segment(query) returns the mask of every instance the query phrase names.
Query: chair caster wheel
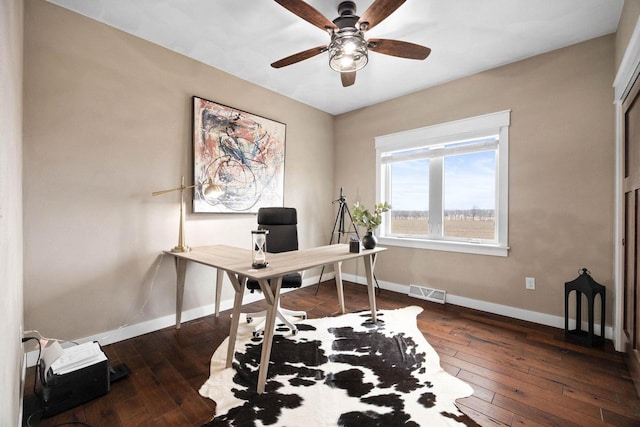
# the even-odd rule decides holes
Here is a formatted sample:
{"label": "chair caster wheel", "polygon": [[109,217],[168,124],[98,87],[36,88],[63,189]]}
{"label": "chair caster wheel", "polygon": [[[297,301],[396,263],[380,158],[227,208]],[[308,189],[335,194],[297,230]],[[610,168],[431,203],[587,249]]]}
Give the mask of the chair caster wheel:
{"label": "chair caster wheel", "polygon": [[260,331],[255,331],[252,333],[254,338],[260,338],[262,334]]}
{"label": "chair caster wheel", "polygon": [[297,329],[293,329],[291,332],[292,332],[292,335],[296,335],[298,334],[298,330]]}
{"label": "chair caster wheel", "polygon": [[247,315],[246,320],[247,321],[245,322],[250,323],[254,320],[253,319],[252,317],[248,317]]}
{"label": "chair caster wheel", "polygon": [[306,314],[305,316],[304,314],[302,317],[301,315],[301,320],[306,320],[307,318]]}

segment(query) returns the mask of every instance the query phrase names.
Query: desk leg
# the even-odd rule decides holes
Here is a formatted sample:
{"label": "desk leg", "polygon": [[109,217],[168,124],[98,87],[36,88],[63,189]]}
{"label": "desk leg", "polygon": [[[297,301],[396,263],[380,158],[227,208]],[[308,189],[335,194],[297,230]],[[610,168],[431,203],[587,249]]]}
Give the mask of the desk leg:
{"label": "desk leg", "polygon": [[230,368],[232,365],[239,322],[240,312],[244,291],[246,279],[244,276],[237,276],[230,272],[226,272],[234,288],[235,292],[234,304],[229,335],[228,347],[226,364],[226,368]]}
{"label": "desk leg", "polygon": [[336,285],[341,312],[343,314],[345,314],[344,296],[341,269],[342,262],[338,262],[334,264],[335,278]]}
{"label": "desk leg", "polygon": [[175,257],[175,262],[177,278],[176,297],[176,329],[180,329],[181,323],[181,317],[182,311],[185,282],[186,272],[187,260],[183,259],[179,257]]}
{"label": "desk leg", "polygon": [[218,268],[217,269],[216,277],[215,300],[215,318],[219,317],[220,302],[221,298],[221,293],[223,281],[223,277],[224,271]]}
{"label": "desk leg", "polygon": [[265,325],[262,351],[258,378],[257,393],[261,394],[264,392],[267,376],[275,324],[276,314],[279,299],[279,295],[282,282],[282,277],[271,279],[272,284],[275,280],[275,288],[273,292],[267,280],[260,280],[259,283],[266,301],[269,306],[267,311],[267,315]]}
{"label": "desk leg", "polygon": [[373,271],[375,263],[375,254],[364,255],[364,260],[366,277],[372,318],[373,323],[377,323],[377,313],[375,295],[375,284],[373,275]]}

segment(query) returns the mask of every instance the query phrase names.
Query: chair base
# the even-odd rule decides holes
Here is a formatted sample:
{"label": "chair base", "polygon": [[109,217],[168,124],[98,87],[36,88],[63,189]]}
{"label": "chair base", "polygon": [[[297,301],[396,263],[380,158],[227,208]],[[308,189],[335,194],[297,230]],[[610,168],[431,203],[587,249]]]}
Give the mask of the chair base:
{"label": "chair base", "polygon": [[[287,317],[297,317],[303,320],[307,318],[306,311],[299,311],[284,309],[278,304],[276,311],[276,317],[290,329],[293,335],[296,335],[298,331],[296,327]],[[254,326],[253,331],[253,336],[258,337],[264,334],[267,310],[254,313],[246,313],[246,319],[247,323],[252,323],[254,319],[260,317],[264,318],[261,322]]]}

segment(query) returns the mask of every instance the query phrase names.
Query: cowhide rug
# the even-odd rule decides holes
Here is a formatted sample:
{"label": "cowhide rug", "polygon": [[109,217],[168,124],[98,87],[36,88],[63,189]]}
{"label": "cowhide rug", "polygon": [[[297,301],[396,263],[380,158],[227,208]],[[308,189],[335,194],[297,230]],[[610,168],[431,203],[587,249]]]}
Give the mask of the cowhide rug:
{"label": "cowhide rug", "polygon": [[286,327],[274,336],[265,394],[255,393],[262,340],[252,338],[251,327],[241,317],[233,367],[224,369],[228,339],[215,352],[212,358],[210,377],[200,389],[200,395],[216,401],[216,416],[206,427],[221,426],[358,426],[478,426],[472,420],[460,412],[454,403],[456,399],[469,396],[474,392],[470,386],[445,372],[439,365],[439,357],[417,328],[416,317],[423,309],[413,306],[396,310],[379,310],[377,326],[371,323],[369,311],[326,318],[300,321],[296,323],[299,331],[294,337]]}

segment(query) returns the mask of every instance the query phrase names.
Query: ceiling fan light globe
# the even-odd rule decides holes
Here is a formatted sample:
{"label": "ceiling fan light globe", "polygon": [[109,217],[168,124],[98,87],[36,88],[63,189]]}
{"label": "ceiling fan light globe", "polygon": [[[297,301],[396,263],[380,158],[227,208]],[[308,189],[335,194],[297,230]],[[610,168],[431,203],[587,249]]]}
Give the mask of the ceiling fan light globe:
{"label": "ceiling fan light globe", "polygon": [[343,30],[335,34],[329,46],[329,64],[332,69],[338,72],[353,72],[361,69],[368,63],[368,52],[367,43],[364,39],[362,32],[355,30]]}
{"label": "ceiling fan light globe", "polygon": [[347,55],[351,55],[355,53],[357,49],[357,44],[352,40],[347,40],[347,41],[343,46],[343,52]]}
{"label": "ceiling fan light globe", "polygon": [[355,61],[353,57],[348,55],[346,55],[341,58],[340,63],[340,67],[342,70],[353,69],[355,66]]}

